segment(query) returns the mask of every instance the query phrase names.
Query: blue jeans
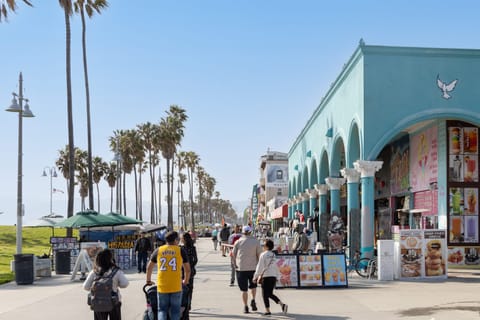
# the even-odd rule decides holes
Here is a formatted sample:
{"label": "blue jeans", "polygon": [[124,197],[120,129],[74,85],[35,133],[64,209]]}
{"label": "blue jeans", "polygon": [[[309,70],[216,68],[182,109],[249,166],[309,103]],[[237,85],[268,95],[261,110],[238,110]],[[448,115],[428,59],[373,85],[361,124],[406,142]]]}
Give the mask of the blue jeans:
{"label": "blue jeans", "polygon": [[140,252],[140,250],[137,254],[138,260],[137,262],[138,266],[138,272],[146,272],[146,266],[147,262],[148,254],[147,252]]}
{"label": "blue jeans", "polygon": [[179,320],[180,318],[181,307],[182,295],[182,291],[172,293],[158,293],[158,320],[167,320],[167,314],[169,314],[170,320]]}

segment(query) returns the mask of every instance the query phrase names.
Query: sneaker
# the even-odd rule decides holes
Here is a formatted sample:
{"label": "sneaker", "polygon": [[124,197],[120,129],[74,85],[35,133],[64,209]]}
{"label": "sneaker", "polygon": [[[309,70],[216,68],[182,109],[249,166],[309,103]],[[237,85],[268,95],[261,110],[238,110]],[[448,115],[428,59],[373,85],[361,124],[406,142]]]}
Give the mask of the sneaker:
{"label": "sneaker", "polygon": [[287,313],[288,309],[288,305],[286,304],[282,304],[282,311],[285,315]]}
{"label": "sneaker", "polygon": [[271,315],[271,312],[266,312],[262,315],[267,316]]}
{"label": "sneaker", "polygon": [[233,287],[234,286],[234,282],[231,282],[230,285],[230,287]]}
{"label": "sneaker", "polygon": [[255,300],[251,300],[251,305],[252,311],[256,311],[258,310],[256,304]]}
{"label": "sneaker", "polygon": [[244,306],[244,313],[249,313],[249,309],[248,306]]}

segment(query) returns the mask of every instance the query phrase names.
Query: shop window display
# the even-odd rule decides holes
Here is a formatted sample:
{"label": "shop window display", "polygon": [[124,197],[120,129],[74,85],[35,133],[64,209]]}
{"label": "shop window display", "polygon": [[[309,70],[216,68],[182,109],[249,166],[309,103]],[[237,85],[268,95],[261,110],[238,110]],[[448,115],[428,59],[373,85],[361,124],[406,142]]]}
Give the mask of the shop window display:
{"label": "shop window display", "polygon": [[478,198],[479,194],[478,149],[478,128],[463,122],[448,122],[448,188],[448,225],[449,235],[448,239],[450,244],[459,245],[464,244],[466,245],[479,244],[479,219]]}

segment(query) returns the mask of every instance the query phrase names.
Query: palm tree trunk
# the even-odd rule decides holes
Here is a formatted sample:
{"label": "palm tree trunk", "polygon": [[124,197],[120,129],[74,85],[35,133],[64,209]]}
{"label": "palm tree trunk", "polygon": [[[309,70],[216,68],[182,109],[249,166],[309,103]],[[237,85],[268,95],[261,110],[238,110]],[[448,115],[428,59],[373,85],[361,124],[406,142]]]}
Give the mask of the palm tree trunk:
{"label": "palm tree trunk", "polygon": [[100,193],[99,189],[99,185],[97,182],[96,186],[97,192],[97,212],[100,212],[100,198],[99,191]]}
{"label": "palm tree trunk", "polygon": [[[73,216],[74,206],[75,175],[74,138],[73,116],[72,95],[71,72],[71,32],[69,15],[67,10],[65,8],[64,12],[65,16],[66,36],[66,67],[67,101],[68,132],[69,152],[69,180],[67,213],[67,217]],[[72,237],[72,231],[70,227],[67,231],[67,237]]]}
{"label": "palm tree trunk", "polygon": [[167,179],[167,226],[171,229],[169,230],[173,230],[173,213],[171,209],[171,201],[170,184],[172,184],[170,177],[170,159],[166,159]]}
{"label": "palm tree trunk", "polygon": [[110,212],[113,212],[113,187],[111,187],[111,201],[110,208]]}
{"label": "palm tree trunk", "polygon": [[138,193],[138,189],[137,182],[138,176],[137,178],[136,164],[133,165],[134,179],[135,197],[135,216],[138,221],[139,217],[139,210]]}
{"label": "palm tree trunk", "polygon": [[142,188],[142,170],[141,172],[142,163],[139,163],[139,219],[143,221],[143,205]]}
{"label": "palm tree trunk", "polygon": [[126,174],[127,173],[123,172],[122,190],[123,196],[123,215],[127,216],[126,199]]}
{"label": "palm tree trunk", "polygon": [[80,11],[82,23],[82,39],[83,59],[84,75],[86,95],[86,102],[87,124],[88,155],[87,161],[88,167],[88,184],[89,204],[89,208],[94,209],[93,179],[92,158],[91,124],[90,101],[89,91],[88,70],[87,64],[86,41],[86,27],[84,9],[82,4]]}

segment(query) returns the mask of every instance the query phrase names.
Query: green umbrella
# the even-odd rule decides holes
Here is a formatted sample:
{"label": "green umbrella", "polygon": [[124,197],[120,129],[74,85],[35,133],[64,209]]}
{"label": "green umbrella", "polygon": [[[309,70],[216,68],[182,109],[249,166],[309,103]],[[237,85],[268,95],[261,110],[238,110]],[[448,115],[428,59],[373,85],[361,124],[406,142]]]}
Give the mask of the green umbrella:
{"label": "green umbrella", "polygon": [[88,228],[98,226],[111,226],[124,224],[125,223],[120,223],[116,221],[112,218],[106,215],[102,215],[95,211],[91,210],[79,212],[77,214],[55,225],[58,227],[75,228],[86,227]]}
{"label": "green umbrella", "polygon": [[144,222],[140,220],[139,220],[126,216],[117,213],[111,212],[105,215],[105,216],[109,217],[114,221],[116,221],[119,225],[122,224],[141,224]]}

